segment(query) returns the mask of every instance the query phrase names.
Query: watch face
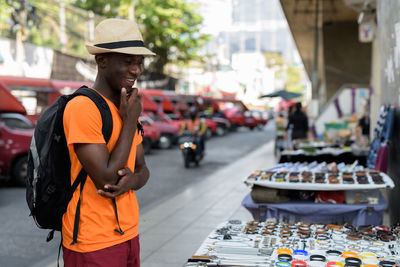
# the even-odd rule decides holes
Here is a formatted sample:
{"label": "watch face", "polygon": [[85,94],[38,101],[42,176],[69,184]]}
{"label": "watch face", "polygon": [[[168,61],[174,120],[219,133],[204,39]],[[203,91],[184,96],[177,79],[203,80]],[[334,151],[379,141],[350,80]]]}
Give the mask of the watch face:
{"label": "watch face", "polygon": [[354,180],[351,176],[351,178],[342,178],[343,184],[354,184]]}

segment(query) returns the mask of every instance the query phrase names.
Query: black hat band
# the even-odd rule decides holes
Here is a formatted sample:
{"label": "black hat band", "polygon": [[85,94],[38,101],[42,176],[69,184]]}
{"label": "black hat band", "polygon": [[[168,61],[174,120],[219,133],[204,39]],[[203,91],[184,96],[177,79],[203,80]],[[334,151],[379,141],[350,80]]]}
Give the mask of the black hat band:
{"label": "black hat band", "polygon": [[110,49],[114,49],[130,47],[145,47],[144,44],[144,42],[140,40],[132,40],[130,41],[124,41],[105,43],[97,44],[93,45],[100,48]]}

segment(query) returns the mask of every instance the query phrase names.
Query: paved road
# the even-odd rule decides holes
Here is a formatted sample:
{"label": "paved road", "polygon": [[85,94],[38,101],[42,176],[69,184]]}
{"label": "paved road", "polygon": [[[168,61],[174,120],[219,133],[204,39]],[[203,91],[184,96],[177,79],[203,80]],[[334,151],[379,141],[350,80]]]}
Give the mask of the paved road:
{"label": "paved road", "polygon": [[[223,137],[216,137],[209,140],[206,144],[206,155],[199,167],[193,167],[185,170],[180,152],[177,148],[166,150],[154,150],[152,154],[145,157],[151,172],[151,177],[147,185],[137,193],[139,203],[142,213],[163,201],[190,185],[194,185],[203,178],[229,163],[235,161],[250,151],[273,138],[272,124],[261,131],[257,130],[240,129]],[[28,214],[28,210],[25,199],[25,189],[3,185],[0,188],[0,267],[22,267],[31,266],[49,256],[57,253],[60,238],[58,234],[53,241],[46,243],[45,241],[48,231],[38,229]]]}

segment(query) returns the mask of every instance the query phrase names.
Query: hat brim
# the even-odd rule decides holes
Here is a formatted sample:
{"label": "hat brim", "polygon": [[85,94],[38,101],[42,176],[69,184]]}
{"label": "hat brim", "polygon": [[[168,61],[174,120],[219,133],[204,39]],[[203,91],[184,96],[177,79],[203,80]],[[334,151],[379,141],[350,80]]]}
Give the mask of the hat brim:
{"label": "hat brim", "polygon": [[156,54],[144,47],[128,47],[113,49],[102,48],[94,46],[94,45],[87,44],[85,45],[87,50],[90,54],[95,55],[105,53],[120,53],[134,55],[144,55],[155,56]]}

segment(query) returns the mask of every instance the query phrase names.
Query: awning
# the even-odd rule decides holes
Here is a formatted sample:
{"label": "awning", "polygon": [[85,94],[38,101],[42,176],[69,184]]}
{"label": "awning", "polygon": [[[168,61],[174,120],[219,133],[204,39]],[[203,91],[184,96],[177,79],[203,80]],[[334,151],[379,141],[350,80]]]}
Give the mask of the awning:
{"label": "awning", "polygon": [[0,81],[0,112],[14,112],[24,114],[26,114],[26,111],[24,107],[15,96],[13,96],[7,87],[4,83],[5,82]]}

